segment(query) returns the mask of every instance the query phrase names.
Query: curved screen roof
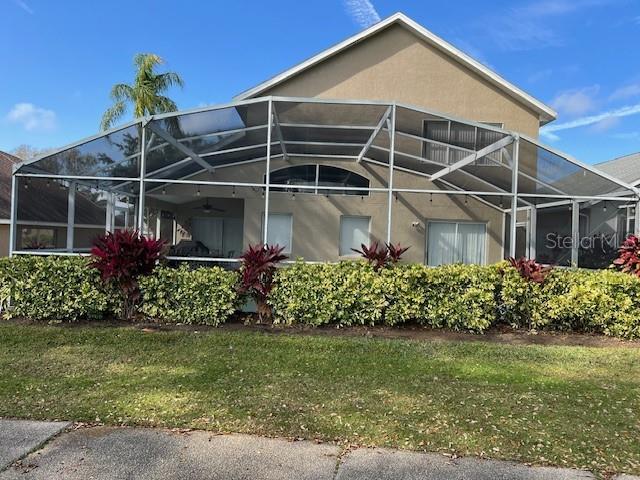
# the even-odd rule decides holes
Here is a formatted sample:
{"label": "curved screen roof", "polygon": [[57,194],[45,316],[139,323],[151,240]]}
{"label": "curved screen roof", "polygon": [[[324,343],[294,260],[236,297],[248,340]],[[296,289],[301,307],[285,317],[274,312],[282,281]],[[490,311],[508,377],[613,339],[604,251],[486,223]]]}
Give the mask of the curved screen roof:
{"label": "curved screen roof", "polygon": [[[560,198],[637,195],[638,191],[623,182],[524,136],[487,125],[463,120],[405,105],[381,102],[265,97],[195,110],[158,115],[134,121],[121,127],[78,142],[30,162],[19,164],[16,174],[77,179],[101,188],[135,193],[144,164],[144,179],[161,180],[180,180],[225,166],[264,161],[269,156],[297,159],[320,158],[349,159],[388,165],[392,157],[395,168],[410,171],[426,178],[425,189],[430,189],[429,180],[446,188],[495,195],[511,195],[515,179],[522,204],[538,204]],[[513,166],[517,164],[517,175],[513,175]]]}

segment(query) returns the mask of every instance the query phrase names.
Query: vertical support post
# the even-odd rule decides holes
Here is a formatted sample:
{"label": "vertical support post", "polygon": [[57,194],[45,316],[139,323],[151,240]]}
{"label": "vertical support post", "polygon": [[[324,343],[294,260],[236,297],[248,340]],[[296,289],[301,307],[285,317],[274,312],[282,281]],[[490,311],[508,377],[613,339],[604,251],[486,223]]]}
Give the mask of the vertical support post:
{"label": "vertical support post", "polygon": [[105,228],[105,233],[113,231],[114,215],[114,193],[107,193],[106,211]]}
{"label": "vertical support post", "polygon": [[640,200],[635,204],[634,215],[634,233],[636,236],[640,235]]}
{"label": "vertical support post", "polygon": [[73,251],[74,238],[75,218],[75,206],[76,186],[76,182],[70,182],[68,190],[68,207],[67,226],[66,245],[66,249],[69,253]]}
{"label": "vertical support post", "polygon": [[141,123],[141,136],[140,149],[141,147],[140,164],[139,189],[138,202],[138,207],[137,230],[141,233],[143,233],[144,223],[144,207],[145,209],[144,200],[144,181],[146,165],[146,120]]}
{"label": "vertical support post", "polygon": [[15,172],[13,172],[11,182],[11,201],[10,220],[9,243],[9,257],[12,257],[16,246],[17,208],[17,197],[18,193],[17,186],[17,177],[15,176]]}
{"label": "vertical support post", "polygon": [[155,238],[158,239],[160,238],[161,230],[161,221],[162,209],[161,211],[160,209],[156,211],[156,219],[155,234]]}
{"label": "vertical support post", "polygon": [[396,104],[395,101],[392,105],[391,116],[391,123],[389,131],[390,137],[389,164],[388,189],[388,201],[387,224],[387,243],[391,243],[392,231],[392,217],[393,195],[394,166],[395,148],[396,113]]}
{"label": "vertical support post", "polygon": [[274,121],[273,114],[273,101],[271,96],[268,101],[268,116],[269,122],[267,128],[267,143],[266,162],[265,185],[265,194],[264,217],[263,224],[264,222],[263,235],[263,243],[267,245],[268,233],[269,202],[270,198],[270,168],[271,152],[272,130],[272,126]]}
{"label": "vertical support post", "polygon": [[518,185],[519,155],[519,147],[520,143],[519,136],[515,134],[513,143],[512,168],[512,198],[511,213],[509,235],[510,242],[509,245],[509,257],[515,257],[516,253],[517,209],[518,199],[517,201]]}
{"label": "vertical support post", "polygon": [[580,205],[578,201],[573,200],[571,206],[572,204],[571,230],[572,228],[571,245],[571,268],[578,268],[578,259],[580,238],[579,235],[579,225]]}
{"label": "vertical support post", "polygon": [[537,255],[537,248],[536,244],[537,238],[537,207],[535,206],[530,207],[529,238],[529,258],[536,259]]}

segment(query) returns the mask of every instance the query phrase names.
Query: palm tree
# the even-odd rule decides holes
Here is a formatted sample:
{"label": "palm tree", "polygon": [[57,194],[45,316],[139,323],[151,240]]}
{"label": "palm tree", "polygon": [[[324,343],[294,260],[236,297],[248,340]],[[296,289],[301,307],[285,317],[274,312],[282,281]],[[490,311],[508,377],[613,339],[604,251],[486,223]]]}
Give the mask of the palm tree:
{"label": "palm tree", "polygon": [[106,130],[112,127],[116,121],[124,115],[129,104],[133,105],[133,115],[137,118],[158,113],[164,113],[177,110],[177,105],[173,100],[161,94],[167,91],[170,87],[175,85],[183,87],[183,80],[176,72],[155,73],[155,68],[165,62],[159,55],[148,53],[141,53],[134,56],[134,64],[136,68],[136,74],[133,84],[117,84],[113,86],[110,95],[114,103],[103,115],[101,123],[101,130]]}

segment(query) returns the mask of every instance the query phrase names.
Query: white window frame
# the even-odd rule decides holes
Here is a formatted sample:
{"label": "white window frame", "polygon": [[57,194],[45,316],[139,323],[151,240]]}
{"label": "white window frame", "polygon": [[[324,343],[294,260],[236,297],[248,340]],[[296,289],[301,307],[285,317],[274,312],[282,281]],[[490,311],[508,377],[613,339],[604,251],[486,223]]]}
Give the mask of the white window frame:
{"label": "white window frame", "polygon": [[[269,212],[268,216],[286,216],[290,217],[289,236],[289,248],[284,248],[283,253],[287,254],[291,254],[293,249],[293,215],[291,212]],[[260,239],[264,238],[265,218],[264,210],[262,213],[262,217],[261,234]]]}
{"label": "white window frame", "polygon": [[288,185],[284,187],[277,184],[271,184],[272,193],[278,194],[281,193],[288,194],[292,193],[305,195],[310,194],[319,195],[319,190],[323,190],[323,186],[319,185],[319,181],[320,169],[323,167],[330,167],[337,168],[342,170],[359,176],[367,180],[368,184],[367,186],[362,188],[358,195],[353,194],[337,193],[335,191],[325,190],[321,195],[340,196],[362,196],[360,197],[370,196],[371,183],[372,183],[370,178],[356,171],[331,164],[317,163],[305,163],[301,164],[289,165],[270,171],[270,175],[295,166],[315,166],[315,172],[314,185],[308,185],[314,188],[301,189],[297,192],[292,192],[288,190],[279,190],[279,189],[288,187],[292,190],[299,187],[295,184]]}
{"label": "white window frame", "polygon": [[372,217],[365,215],[340,215],[339,224],[338,252],[338,256],[343,258],[348,257],[356,257],[360,255],[352,251],[346,254],[341,254],[340,249],[342,243],[343,231],[342,226],[344,218],[366,218],[368,221],[367,229],[368,239],[369,245],[371,242],[371,223]]}
{"label": "white window frame", "polygon": [[487,265],[488,252],[489,248],[488,221],[461,220],[445,219],[435,219],[433,220],[424,220],[427,226],[425,234],[424,246],[425,246],[424,264],[429,266],[428,259],[429,251],[428,249],[430,224],[435,223],[452,223],[456,225],[456,242],[458,239],[458,226],[461,224],[469,224],[484,225],[485,229],[485,244],[484,253],[481,265]]}

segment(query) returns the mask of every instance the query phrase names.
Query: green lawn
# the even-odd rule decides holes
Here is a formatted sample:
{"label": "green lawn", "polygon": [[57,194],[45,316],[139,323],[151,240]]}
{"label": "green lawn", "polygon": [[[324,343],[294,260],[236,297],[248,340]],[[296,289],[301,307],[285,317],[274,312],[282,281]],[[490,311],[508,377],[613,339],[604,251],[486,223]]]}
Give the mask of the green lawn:
{"label": "green lawn", "polygon": [[477,342],[451,343],[345,337],[276,335],[228,331],[147,333],[131,328],[28,326],[0,322],[0,416],[46,419],[58,418],[114,424],[184,427],[332,440],[341,442],[490,456],[534,463],[587,468],[592,470],[640,473],[640,349],[539,346],[510,346]]}

